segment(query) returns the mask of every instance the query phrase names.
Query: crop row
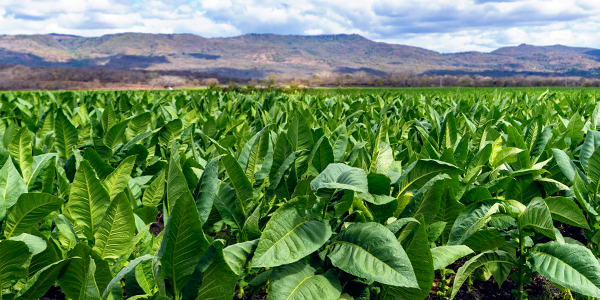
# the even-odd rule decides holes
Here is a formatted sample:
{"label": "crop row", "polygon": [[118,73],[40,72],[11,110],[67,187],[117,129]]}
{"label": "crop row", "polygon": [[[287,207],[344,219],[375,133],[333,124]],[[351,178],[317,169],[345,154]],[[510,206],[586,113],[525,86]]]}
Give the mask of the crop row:
{"label": "crop row", "polygon": [[[518,284],[514,297],[527,299],[524,285],[540,274],[564,293],[600,298],[600,265],[597,258],[600,231],[600,107],[592,94],[567,92],[462,94],[436,95],[366,94],[349,96],[266,93],[239,94],[210,91],[87,92],[12,92],[0,94],[0,299],[38,299],[57,286],[68,299],[210,299],[250,298],[287,299],[426,299],[437,276],[439,297],[454,298],[465,283],[493,278],[501,286],[509,277]],[[448,268],[458,261],[461,266],[456,273]],[[563,233],[584,232],[579,238]]]}

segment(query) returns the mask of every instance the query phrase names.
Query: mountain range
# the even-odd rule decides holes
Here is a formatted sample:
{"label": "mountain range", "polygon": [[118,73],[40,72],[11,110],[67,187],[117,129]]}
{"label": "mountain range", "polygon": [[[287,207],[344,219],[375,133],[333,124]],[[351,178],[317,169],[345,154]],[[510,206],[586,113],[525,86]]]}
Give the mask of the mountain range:
{"label": "mountain range", "polygon": [[205,38],[191,34],[158,34],[124,33],[97,37],[84,37],[58,34],[36,35],[0,35],[0,65],[17,65],[64,67],[100,67],[122,69],[140,69],[150,71],[182,70],[215,73],[224,76],[243,78],[260,78],[276,73],[291,77],[308,75],[323,72],[354,73],[360,71],[380,75],[404,72],[415,74],[454,74],[501,76],[521,74],[526,75],[555,75],[600,76],[600,49],[559,46],[536,46],[523,44],[518,46],[501,48],[488,53],[477,52],[441,53],[417,47],[376,42],[355,34],[303,36],[295,35],[251,34],[226,38]]}

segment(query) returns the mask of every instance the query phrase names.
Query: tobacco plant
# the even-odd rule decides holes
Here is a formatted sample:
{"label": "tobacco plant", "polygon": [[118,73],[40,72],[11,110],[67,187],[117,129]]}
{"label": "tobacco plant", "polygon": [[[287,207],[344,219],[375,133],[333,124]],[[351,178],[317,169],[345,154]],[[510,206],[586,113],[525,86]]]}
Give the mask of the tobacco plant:
{"label": "tobacco plant", "polygon": [[[259,91],[248,95],[209,91],[79,92],[8,92],[0,94],[0,225],[0,299],[39,299],[54,285],[69,299],[201,299],[232,299],[266,294],[269,299],[426,299],[438,274],[441,295],[454,298],[465,281],[488,280],[492,275],[500,287],[509,276],[519,284],[514,296],[526,299],[525,283],[540,274],[561,290],[600,298],[600,265],[597,259],[600,226],[597,183],[600,172],[600,133],[596,131],[600,112],[591,93],[537,91],[441,94],[391,93],[354,95],[287,94]],[[578,227],[586,242],[562,235]],[[454,263],[461,264],[451,288],[448,276]]]}

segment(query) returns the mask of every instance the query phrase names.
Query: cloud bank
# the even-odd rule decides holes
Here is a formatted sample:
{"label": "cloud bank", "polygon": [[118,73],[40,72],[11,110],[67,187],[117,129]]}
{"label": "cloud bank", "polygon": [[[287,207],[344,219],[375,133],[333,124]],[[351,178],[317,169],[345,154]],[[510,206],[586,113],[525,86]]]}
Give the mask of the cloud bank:
{"label": "cloud bank", "polygon": [[192,33],[207,37],[223,37],[254,33],[299,34],[303,35],[356,33],[377,41],[417,46],[442,52],[481,51],[487,52],[503,46],[511,46],[523,43],[542,45],[561,44],[575,46],[600,48],[600,1],[592,0],[350,0],[162,0],[0,0],[0,34],[33,34],[56,33],[86,36],[98,36],[106,34],[128,32],[161,33]]}

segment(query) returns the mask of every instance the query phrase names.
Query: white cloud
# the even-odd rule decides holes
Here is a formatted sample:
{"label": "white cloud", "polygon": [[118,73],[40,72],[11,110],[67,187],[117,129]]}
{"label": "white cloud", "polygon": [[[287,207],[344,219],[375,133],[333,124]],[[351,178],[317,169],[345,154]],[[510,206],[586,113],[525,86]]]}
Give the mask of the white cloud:
{"label": "white cloud", "polygon": [[499,47],[527,43],[540,45],[565,44],[573,46],[600,47],[600,1],[596,0],[359,0],[138,0],[0,0],[0,34],[27,34],[60,33],[90,36],[124,32],[165,33],[192,33],[207,37],[233,36],[248,33],[302,34],[312,35],[323,34],[356,33],[377,41],[407,44],[444,52],[471,51],[491,51]]}

